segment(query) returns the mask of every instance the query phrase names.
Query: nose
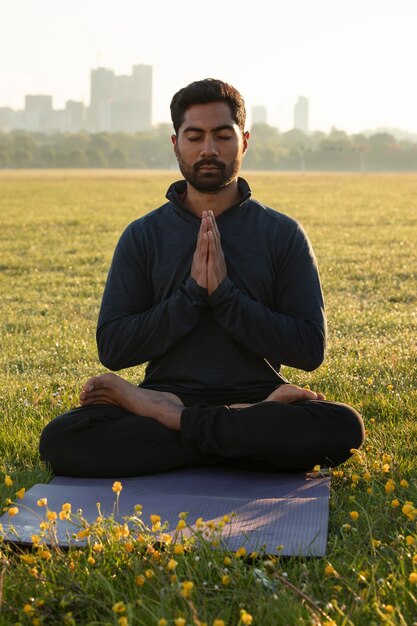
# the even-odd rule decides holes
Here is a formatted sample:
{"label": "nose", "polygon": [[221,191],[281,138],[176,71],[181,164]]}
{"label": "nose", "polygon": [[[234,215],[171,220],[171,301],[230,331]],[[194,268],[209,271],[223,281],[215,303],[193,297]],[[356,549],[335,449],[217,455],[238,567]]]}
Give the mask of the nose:
{"label": "nose", "polygon": [[201,146],[200,152],[201,158],[212,158],[218,156],[219,152],[217,147],[217,143],[213,137],[207,136],[204,140]]}

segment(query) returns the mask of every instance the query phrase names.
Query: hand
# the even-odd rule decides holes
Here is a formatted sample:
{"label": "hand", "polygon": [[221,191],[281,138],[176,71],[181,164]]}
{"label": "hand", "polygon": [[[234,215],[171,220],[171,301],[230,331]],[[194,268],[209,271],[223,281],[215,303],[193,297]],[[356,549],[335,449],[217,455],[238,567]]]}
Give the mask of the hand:
{"label": "hand", "polygon": [[207,212],[203,212],[203,216],[201,222],[197,240],[197,245],[193,257],[191,269],[191,276],[197,283],[201,287],[207,289],[207,273],[208,251],[208,234]]}
{"label": "hand", "polygon": [[227,271],[225,259],[221,244],[219,231],[212,211],[208,211],[207,220],[208,255],[207,270],[207,284],[208,294],[211,295],[217,288],[226,276],[227,275]]}

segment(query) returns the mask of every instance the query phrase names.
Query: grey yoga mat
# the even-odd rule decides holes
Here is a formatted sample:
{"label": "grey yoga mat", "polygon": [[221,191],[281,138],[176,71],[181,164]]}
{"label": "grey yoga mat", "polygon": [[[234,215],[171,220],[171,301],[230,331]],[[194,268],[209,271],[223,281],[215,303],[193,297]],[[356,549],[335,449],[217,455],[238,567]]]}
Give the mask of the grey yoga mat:
{"label": "grey yoga mat", "polygon": [[[175,532],[179,512],[188,512],[187,523],[192,526],[200,516],[205,521],[219,522],[225,515],[235,514],[224,528],[222,540],[231,551],[243,546],[250,552],[257,551],[288,556],[324,556],[326,551],[329,509],[329,478],[315,475],[256,472],[219,466],[187,468],[161,474],[129,478],[99,479],[56,476],[49,484],[37,484],[27,491],[23,500],[16,501],[20,513],[12,517],[5,514],[0,518],[5,538],[18,543],[31,543],[33,534],[39,534],[39,524],[46,511],[37,505],[39,498],[47,498],[48,510],[60,512],[63,503],[71,502],[73,512],[81,508],[83,517],[90,523],[97,518],[97,502],[104,517],[111,515],[115,509],[115,493],[111,490],[115,480],[120,480],[123,488],[119,497],[118,519],[132,515],[136,504],[142,505],[142,519],[149,524],[150,514],[156,514],[169,524],[169,532]],[[57,535],[59,544],[63,546],[75,543],[74,528],[69,522],[57,519]]]}

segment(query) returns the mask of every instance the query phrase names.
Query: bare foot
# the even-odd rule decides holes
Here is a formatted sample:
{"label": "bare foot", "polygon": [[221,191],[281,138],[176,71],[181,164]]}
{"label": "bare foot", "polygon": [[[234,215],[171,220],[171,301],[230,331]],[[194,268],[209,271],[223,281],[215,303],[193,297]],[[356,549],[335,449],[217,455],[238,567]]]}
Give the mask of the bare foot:
{"label": "bare foot", "polygon": [[113,404],[121,407],[135,414],[154,418],[168,428],[180,430],[180,421],[183,405],[179,397],[171,393],[139,388],[113,373],[108,373],[90,378],[83,387],[80,396],[80,402],[83,407],[94,404]]}
{"label": "bare foot", "polygon": [[[285,403],[292,403],[303,400],[325,400],[325,396],[323,394],[299,387],[300,386],[289,384],[282,384],[269,395],[263,402],[270,401]],[[238,404],[228,405],[232,408],[246,408],[253,405],[249,403],[242,403]]]}

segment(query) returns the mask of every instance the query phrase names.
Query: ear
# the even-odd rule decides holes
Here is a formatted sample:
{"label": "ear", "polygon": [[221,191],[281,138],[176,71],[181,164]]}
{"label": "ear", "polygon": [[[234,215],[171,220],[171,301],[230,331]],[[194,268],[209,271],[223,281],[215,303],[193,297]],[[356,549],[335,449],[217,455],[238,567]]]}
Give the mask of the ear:
{"label": "ear", "polygon": [[248,144],[250,136],[250,132],[249,131],[245,131],[243,134],[243,154],[245,154],[248,148]]}
{"label": "ear", "polygon": [[175,157],[178,159],[178,137],[174,134],[172,135],[171,136],[171,140],[173,145]]}

